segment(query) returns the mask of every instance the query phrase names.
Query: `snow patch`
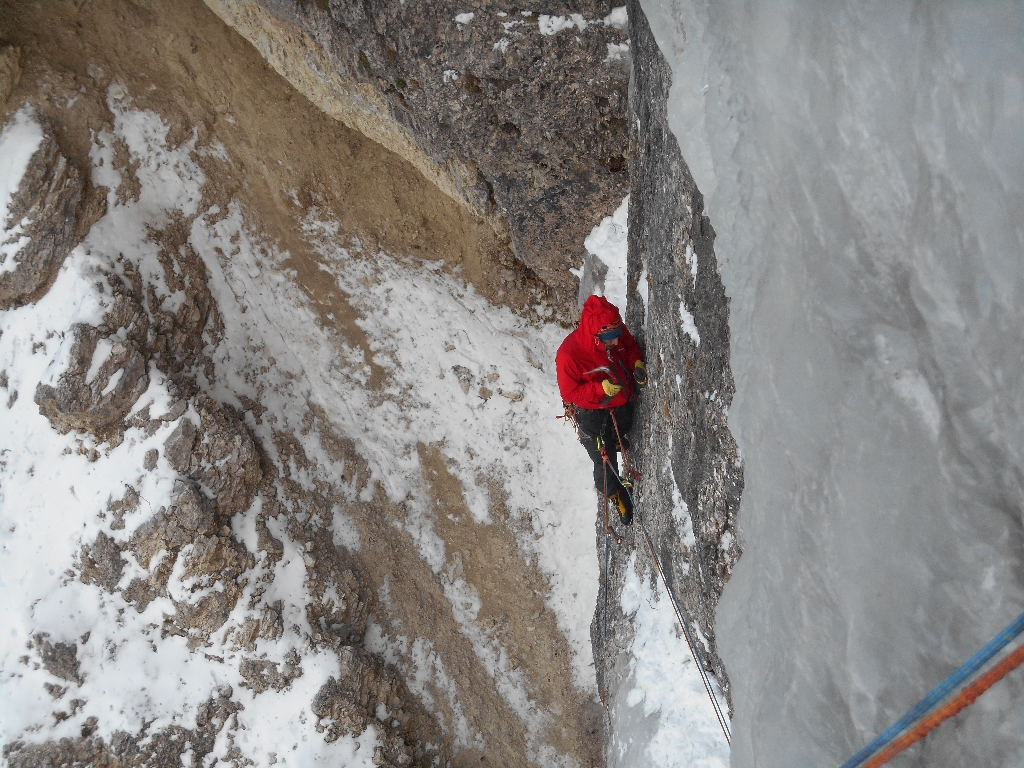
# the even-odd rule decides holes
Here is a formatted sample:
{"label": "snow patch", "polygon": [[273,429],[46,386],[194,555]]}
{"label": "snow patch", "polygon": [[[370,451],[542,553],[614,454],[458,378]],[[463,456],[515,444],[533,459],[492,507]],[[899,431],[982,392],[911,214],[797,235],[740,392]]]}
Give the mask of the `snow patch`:
{"label": "snow patch", "polygon": [[611,26],[620,29],[626,29],[628,26],[628,15],[626,6],[614,7],[608,15],[604,17],[603,22],[606,26]]}
{"label": "snow patch", "polygon": [[681,301],[679,307],[682,329],[691,339],[697,347],[700,345],[700,338],[699,333],[696,327],[694,317],[686,307],[685,302]]}
{"label": "snow patch", "polygon": [[660,581],[653,579],[651,573],[638,570],[636,552],[630,556],[620,600],[622,611],[631,618],[634,634],[629,676],[610,707],[613,725],[608,764],[612,766],[635,766],[645,768],[728,768],[729,749],[697,668]]}
{"label": "snow patch", "polygon": [[627,195],[612,215],[606,217],[593,229],[584,242],[585,249],[607,267],[607,272],[603,286],[595,286],[594,292],[605,297],[624,313],[627,299],[627,265],[628,243],[627,234],[629,195]]}
{"label": "snow patch", "polygon": [[630,51],[630,45],[628,41],[627,42],[619,44],[610,43],[606,44],[607,48],[607,54],[604,61],[607,63],[620,60],[628,56]]}
{"label": "snow patch", "polygon": [[576,27],[582,31],[587,28],[588,23],[581,14],[575,13],[568,16],[553,16],[545,14],[538,15],[538,25],[540,34],[547,36],[552,36],[564,30]]}

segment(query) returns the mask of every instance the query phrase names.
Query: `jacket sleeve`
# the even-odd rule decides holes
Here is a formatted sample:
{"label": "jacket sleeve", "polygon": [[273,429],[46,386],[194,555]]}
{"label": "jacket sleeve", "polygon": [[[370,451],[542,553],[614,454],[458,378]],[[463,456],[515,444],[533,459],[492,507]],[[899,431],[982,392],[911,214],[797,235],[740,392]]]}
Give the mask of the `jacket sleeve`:
{"label": "jacket sleeve", "polygon": [[588,381],[583,378],[576,362],[566,355],[558,355],[556,359],[556,368],[559,390],[563,401],[570,403],[582,408],[594,409],[604,407],[609,399],[605,394],[601,385],[600,381]]}

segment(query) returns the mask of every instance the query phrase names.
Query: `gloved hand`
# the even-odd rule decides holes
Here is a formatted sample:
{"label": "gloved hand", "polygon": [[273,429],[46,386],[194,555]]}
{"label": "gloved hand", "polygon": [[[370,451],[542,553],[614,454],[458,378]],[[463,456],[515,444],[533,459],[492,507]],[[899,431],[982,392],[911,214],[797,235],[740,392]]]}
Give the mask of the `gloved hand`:
{"label": "gloved hand", "polygon": [[648,383],[648,378],[645,364],[642,360],[638,360],[634,366],[634,373],[633,371],[634,378],[637,384],[642,387]]}
{"label": "gloved hand", "polygon": [[608,379],[604,379],[601,383],[603,390],[608,397],[614,397],[621,392],[622,388],[620,385],[615,384]]}

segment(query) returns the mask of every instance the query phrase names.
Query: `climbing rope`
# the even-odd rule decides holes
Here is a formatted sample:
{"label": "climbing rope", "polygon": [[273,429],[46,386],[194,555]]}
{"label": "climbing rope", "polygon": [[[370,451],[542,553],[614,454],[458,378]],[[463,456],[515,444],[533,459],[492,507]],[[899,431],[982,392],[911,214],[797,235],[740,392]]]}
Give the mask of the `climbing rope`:
{"label": "climbing rope", "polygon": [[[891,743],[895,746],[897,737],[927,715],[931,710],[948,697],[959,686],[988,662],[1017,636],[1024,632],[1024,612],[959,668],[933,689],[901,718],[843,764],[841,768],[856,768],[865,764],[867,760]],[[872,762],[867,765],[880,766],[898,752],[923,737],[927,732],[971,703],[1000,678],[1024,661],[1022,657],[983,687],[977,688],[991,673],[1003,668],[1007,661],[1020,655],[1020,648],[976,682],[964,689],[959,696],[936,712],[935,716],[945,714],[922,732],[920,737],[908,742],[880,762]],[[928,717],[920,726],[933,722],[933,717]],[[916,728],[910,733],[917,734]]]}
{"label": "climbing rope", "polygon": [[1023,644],[991,669],[965,688],[956,696],[924,719],[916,726],[905,733],[864,764],[864,768],[879,768],[897,754],[923,738],[944,721],[954,716],[974,702],[977,698],[1014,669],[1024,663],[1024,646]]}
{"label": "climbing rope", "polygon": [[[710,678],[696,650],[688,622],[680,609],[673,591],[665,574],[649,533],[641,515],[637,509],[629,489],[612,466],[606,460],[606,466],[611,468],[629,496],[634,509],[634,516],[638,520],[652,558],[667,593],[689,649],[699,671],[701,678],[727,742],[731,747],[731,734],[726,717],[718,701],[711,684]],[[627,452],[624,448],[622,439],[614,412],[610,412],[623,457],[624,469],[629,472],[630,466]]]}
{"label": "climbing rope", "polygon": [[[610,539],[611,529],[608,517],[608,493],[607,458],[605,457],[604,482],[605,550],[603,588],[603,623],[602,644],[607,652],[607,607],[609,582]],[[602,677],[601,697],[602,705],[607,707],[606,695],[607,653],[602,663],[605,673]],[[606,455],[602,448],[602,456]],[[619,537],[616,535],[617,543]]]}

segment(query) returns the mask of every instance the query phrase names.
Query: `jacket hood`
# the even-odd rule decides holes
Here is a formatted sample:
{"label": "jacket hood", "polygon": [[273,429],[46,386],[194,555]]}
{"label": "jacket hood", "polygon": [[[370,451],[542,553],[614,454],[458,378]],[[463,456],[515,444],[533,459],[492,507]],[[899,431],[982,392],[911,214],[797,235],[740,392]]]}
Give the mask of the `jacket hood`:
{"label": "jacket hood", "polygon": [[593,343],[593,339],[602,327],[622,322],[619,310],[603,296],[593,295],[587,298],[582,310],[579,328],[580,332],[588,342]]}

